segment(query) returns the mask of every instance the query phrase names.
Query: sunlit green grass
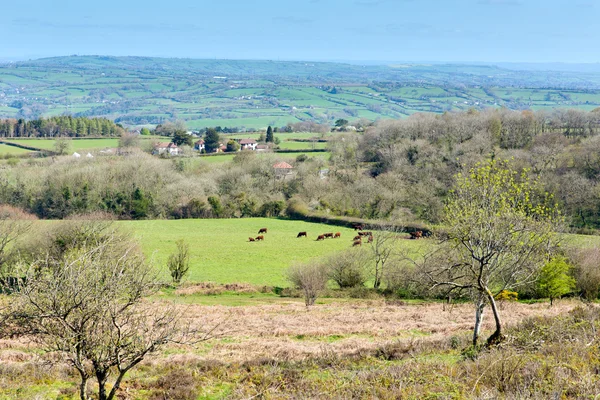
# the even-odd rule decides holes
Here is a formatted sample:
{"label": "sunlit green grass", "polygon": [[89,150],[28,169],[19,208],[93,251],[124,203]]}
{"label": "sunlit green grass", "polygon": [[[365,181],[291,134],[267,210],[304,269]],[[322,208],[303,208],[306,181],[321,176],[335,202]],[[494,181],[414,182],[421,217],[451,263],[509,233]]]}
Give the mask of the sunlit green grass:
{"label": "sunlit green grass", "polygon": [[16,147],[3,144],[0,144],[0,155],[6,155],[4,154],[14,155],[16,156],[31,153],[31,151],[29,150],[24,149]]}
{"label": "sunlit green grass", "polygon": [[[165,265],[167,258],[175,249],[175,241],[183,239],[190,244],[191,262],[189,282],[211,281],[219,283],[246,283],[261,285],[289,286],[284,275],[286,269],[294,262],[303,262],[342,250],[350,248],[355,232],[351,229],[312,223],[274,219],[251,218],[247,219],[163,220],[118,222],[125,228],[130,229],[142,244],[144,252],[160,266]],[[326,232],[340,232],[343,236],[338,239],[327,239],[323,241],[316,241],[317,236]],[[263,242],[249,242],[248,237],[256,237],[259,229],[265,227],[269,230]],[[401,240],[400,245],[412,249],[426,241]],[[296,238],[299,231],[308,231],[308,238]]]}

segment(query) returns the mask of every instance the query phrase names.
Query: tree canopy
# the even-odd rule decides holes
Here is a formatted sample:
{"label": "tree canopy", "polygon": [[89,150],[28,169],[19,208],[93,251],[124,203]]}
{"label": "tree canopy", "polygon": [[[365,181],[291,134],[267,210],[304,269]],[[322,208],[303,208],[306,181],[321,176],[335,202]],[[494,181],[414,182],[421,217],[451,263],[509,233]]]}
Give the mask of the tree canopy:
{"label": "tree canopy", "polygon": [[[503,290],[534,282],[540,269],[548,258],[555,242],[555,230],[561,218],[550,196],[537,190],[536,183],[529,178],[526,170],[519,173],[512,169],[508,161],[490,161],[474,166],[467,174],[457,174],[455,186],[445,207],[446,240],[442,251],[449,256],[450,261],[427,269],[425,273],[434,287],[444,286],[452,290],[471,290],[479,293],[491,306],[496,324],[496,331],[488,340],[489,344],[501,339],[501,320],[494,297]],[[474,331],[474,344],[477,340],[477,331]]]}

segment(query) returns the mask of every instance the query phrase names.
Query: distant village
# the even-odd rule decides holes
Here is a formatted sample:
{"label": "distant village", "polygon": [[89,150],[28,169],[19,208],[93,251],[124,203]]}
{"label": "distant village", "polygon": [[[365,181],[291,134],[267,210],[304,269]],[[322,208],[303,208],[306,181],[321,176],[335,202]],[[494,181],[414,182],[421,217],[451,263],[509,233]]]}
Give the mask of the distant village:
{"label": "distant village", "polygon": [[[239,144],[239,149],[236,151],[248,150],[260,152],[268,151],[272,148],[266,144],[259,144],[255,139],[232,139]],[[159,155],[167,154],[173,156],[181,155],[181,148],[174,143],[170,142],[160,142],[155,145],[152,154]],[[193,150],[202,153],[206,152],[205,144],[204,140],[200,138],[193,144]],[[227,146],[221,143],[219,147],[214,150],[214,153],[227,152]]]}

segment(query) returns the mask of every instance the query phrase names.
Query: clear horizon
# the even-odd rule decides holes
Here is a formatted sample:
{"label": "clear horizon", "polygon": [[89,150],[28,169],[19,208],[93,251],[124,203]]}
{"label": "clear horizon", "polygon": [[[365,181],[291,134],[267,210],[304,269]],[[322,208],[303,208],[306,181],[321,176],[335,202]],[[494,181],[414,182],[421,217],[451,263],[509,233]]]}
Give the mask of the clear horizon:
{"label": "clear horizon", "polygon": [[19,60],[77,54],[82,55],[140,56],[173,58],[218,59],[299,60],[385,63],[390,62],[493,63],[561,63],[576,64],[600,62],[597,52],[592,51],[600,40],[596,22],[600,16],[600,6],[588,0],[571,1],[561,0],[458,0],[451,3],[439,0],[418,1],[412,0],[307,0],[290,5],[273,0],[258,0],[252,3],[228,0],[218,2],[174,0],[168,3],[107,0],[101,3],[78,2],[73,0],[25,0],[4,5],[5,22],[0,27],[0,33],[4,39],[0,45],[0,60]]}

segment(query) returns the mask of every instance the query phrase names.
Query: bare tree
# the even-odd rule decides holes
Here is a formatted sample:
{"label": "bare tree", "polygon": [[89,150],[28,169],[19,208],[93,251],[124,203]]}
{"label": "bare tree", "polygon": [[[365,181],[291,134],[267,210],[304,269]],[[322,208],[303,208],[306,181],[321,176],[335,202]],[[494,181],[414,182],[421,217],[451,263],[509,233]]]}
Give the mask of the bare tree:
{"label": "bare tree", "polygon": [[[379,230],[371,231],[371,235],[365,235],[372,258],[373,266],[372,272],[374,289],[379,289],[388,270],[391,264],[404,256],[399,247],[398,242],[398,235],[401,229],[391,226],[379,227]],[[370,226],[368,229],[374,228]]]}
{"label": "bare tree", "polygon": [[[187,333],[179,326],[180,314],[172,309],[159,307],[144,302],[143,298],[156,292],[158,287],[155,272],[145,261],[143,255],[135,245],[123,246],[123,236],[112,235],[91,246],[84,245],[68,249],[59,261],[52,263],[37,263],[26,268],[27,283],[12,296],[10,308],[3,314],[8,317],[13,334],[31,335],[47,352],[59,353],[80,375],[80,399],[87,400],[87,381],[95,376],[98,386],[98,399],[103,400],[113,400],[125,375],[148,355],[169,342],[184,340]],[[115,375],[110,391],[106,390],[110,375]]]}
{"label": "bare tree", "polygon": [[0,205],[0,275],[7,275],[8,262],[11,257],[11,247],[17,240],[30,230],[32,224],[36,217],[14,207],[6,205]]}
{"label": "bare tree", "polygon": [[183,278],[189,271],[189,262],[190,258],[189,249],[189,245],[182,238],[176,242],[176,251],[169,256],[167,263],[167,265],[174,283],[179,284]]}
{"label": "bare tree", "polygon": [[325,289],[328,279],[327,274],[327,270],[324,266],[317,262],[311,262],[303,264],[295,264],[290,267],[287,272],[287,277],[290,282],[303,291],[306,306],[308,307],[314,305],[316,299],[321,291]]}

